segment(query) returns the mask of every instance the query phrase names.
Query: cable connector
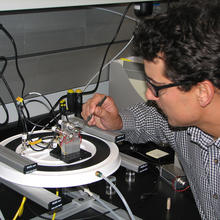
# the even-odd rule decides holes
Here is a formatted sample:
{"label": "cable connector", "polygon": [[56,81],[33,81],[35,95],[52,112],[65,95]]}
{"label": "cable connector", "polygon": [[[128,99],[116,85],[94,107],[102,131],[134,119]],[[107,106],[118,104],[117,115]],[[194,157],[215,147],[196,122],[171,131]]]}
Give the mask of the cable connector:
{"label": "cable connector", "polygon": [[85,187],[82,188],[84,192],[88,194],[88,195],[92,197],[93,195],[93,193],[88,189],[90,188],[83,188]]}
{"label": "cable connector", "polygon": [[96,171],[95,174],[97,177],[102,177],[103,175],[100,171]]}
{"label": "cable connector", "polygon": [[16,99],[18,103],[23,103],[23,98],[21,97],[17,97]]}
{"label": "cable connector", "polygon": [[23,133],[25,134],[22,134],[22,149],[21,147],[22,151],[23,152],[27,147],[27,141],[28,137],[27,133]]}
{"label": "cable connector", "polygon": [[173,189],[177,192],[183,192],[185,191],[190,187],[186,176],[178,176],[173,180],[172,185]]}

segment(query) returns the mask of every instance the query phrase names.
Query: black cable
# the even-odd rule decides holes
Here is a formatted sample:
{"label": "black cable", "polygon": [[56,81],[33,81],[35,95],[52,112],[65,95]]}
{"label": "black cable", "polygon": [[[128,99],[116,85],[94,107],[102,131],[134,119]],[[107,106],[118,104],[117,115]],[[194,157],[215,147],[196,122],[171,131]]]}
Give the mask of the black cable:
{"label": "black cable", "polygon": [[6,57],[2,56],[0,56],[0,63],[2,61],[3,63],[4,61],[3,66],[0,72],[0,79],[2,77],[7,65],[7,61]]}
{"label": "black cable", "polygon": [[124,20],[125,16],[127,13],[129,9],[132,4],[131,2],[126,8],[122,16],[122,18],[117,29],[115,34],[113,38],[110,43],[109,43],[105,52],[99,72],[98,78],[95,88],[92,90],[87,92],[83,92],[83,95],[86,95],[94,93],[97,91],[100,81],[102,71],[107,55],[109,50],[111,46],[114,42],[116,38],[117,37],[122,24]]}
{"label": "black cable", "polygon": [[18,108],[20,115],[20,120],[22,124],[23,130],[27,135],[28,137],[28,129],[27,124],[26,117],[23,111],[23,107],[22,103],[21,103],[17,105],[18,107]]}
{"label": "black cable", "polygon": [[[132,4],[131,2],[126,8],[122,16],[122,18],[115,34],[111,42],[109,43],[104,55],[104,58],[103,58],[101,66],[99,72],[98,79],[96,85],[96,87],[92,90],[87,92],[83,92],[82,95],[86,95],[91,94],[95,92],[96,92],[97,89],[99,85],[102,71],[107,55],[107,54],[109,50],[111,45],[112,45],[116,38],[118,34],[125,17],[126,14]],[[63,95],[65,96],[61,96],[58,100],[54,105],[55,106],[53,106],[51,111],[54,111],[59,104],[61,100],[68,98],[67,97],[67,95]]]}
{"label": "black cable", "polygon": [[[6,120],[2,123],[0,125],[2,126],[7,124],[9,119],[9,115],[8,110],[5,104],[2,99],[3,98],[0,98],[0,102],[6,114]],[[1,78],[6,68],[7,64],[7,59],[3,57],[0,57],[0,61],[3,61],[4,63],[2,68],[0,72],[0,78]]]}
{"label": "black cable", "polygon": [[[48,107],[43,101],[35,99],[30,99],[32,100],[29,100],[25,102],[23,102],[24,107],[26,111],[29,116],[27,120],[29,123],[35,126],[39,127],[44,128],[44,126],[37,123],[32,122],[30,119],[30,117],[29,112],[27,108],[27,104],[31,103],[32,102],[38,102],[44,105],[48,108]],[[54,120],[59,121],[56,118],[56,114],[53,110],[52,111],[53,107],[51,103],[47,97],[41,94],[38,96],[41,96],[46,100],[49,105],[50,108],[52,108],[48,110],[50,110],[49,113],[50,114],[52,114],[52,118],[54,118]],[[32,94],[28,94],[23,97],[25,98],[27,97]]]}
{"label": "black cable", "polygon": [[[52,111],[53,107],[51,103],[47,97],[42,94],[39,94],[39,96],[41,96],[46,100],[49,105]],[[25,99],[28,95],[33,95],[31,94],[30,93],[24,96]],[[32,94],[34,95],[36,94]],[[43,104],[43,103],[42,102],[42,104]]]}
{"label": "black cable", "polygon": [[55,103],[50,112],[54,111],[59,104],[61,100],[65,99],[66,97],[67,99],[67,95],[63,95],[65,96],[61,96],[56,103]]}
{"label": "black cable", "polygon": [[47,146],[43,147],[44,146],[40,146],[36,144],[34,145],[38,147],[41,149],[36,149],[31,145],[26,145],[29,147],[34,151],[38,152],[43,151],[49,148],[49,147],[51,143],[48,143]]}
{"label": "black cable", "polygon": [[21,80],[23,85],[22,89],[21,96],[23,99],[25,86],[25,81],[20,71],[18,63],[18,57],[16,44],[13,38],[10,33],[6,30],[2,24],[0,24],[0,28],[6,35],[10,40],[13,46],[15,54],[15,59],[16,69],[19,76]]}
{"label": "black cable", "polygon": [[[10,40],[12,43],[14,49],[15,55],[15,59],[16,69],[19,76],[21,80],[23,85],[21,95],[22,99],[24,97],[25,83],[24,77],[23,77],[19,68],[18,62],[18,58],[17,47],[15,41],[11,35],[7,30],[2,24],[0,24],[0,28],[6,35]],[[54,109],[48,99],[44,96],[42,94],[42,96],[49,104],[51,108],[51,109],[50,113],[54,114],[54,110],[56,107]],[[23,105],[26,111],[28,118],[30,118],[30,115],[24,103],[23,104]]]}
{"label": "black cable", "polygon": [[0,62],[2,61],[4,62],[2,70],[0,72],[0,80],[1,78],[6,87],[12,99],[17,111],[18,115],[18,121],[21,121],[23,129],[23,131],[28,131],[27,126],[23,112],[18,105],[15,97],[9,85],[4,77],[4,75],[3,74],[5,70],[7,65],[7,61],[6,57],[1,56],[0,58]]}
{"label": "black cable", "polygon": [[30,114],[24,102],[23,101],[23,106],[27,115],[27,119],[31,120],[30,119]]}
{"label": "black cable", "polygon": [[42,119],[38,120],[39,121],[35,123],[29,120],[27,120],[28,122],[37,127],[41,127],[42,129],[42,130],[47,128],[54,120],[59,121],[57,119],[59,116],[60,112],[56,112],[58,113],[54,113],[54,115],[50,121],[45,125],[38,124],[40,123],[44,120],[46,119]]}
{"label": "black cable", "polygon": [[[30,144],[26,145],[29,147],[34,151],[38,151],[36,152],[42,151],[46,149],[50,148],[51,145],[54,141],[56,137],[56,133],[53,133],[55,134],[51,136],[47,136],[38,138],[39,141],[41,138],[41,142],[39,142],[46,145],[44,146],[42,146],[38,144],[34,144],[34,146],[36,146],[41,149],[37,149],[35,148]],[[28,140],[31,142],[35,142],[37,140]],[[49,140],[49,142],[44,141],[46,140]]]}
{"label": "black cable", "polygon": [[17,111],[19,119],[17,120],[20,121],[21,121],[22,125],[23,131],[28,132],[28,130],[25,116],[21,108],[21,106],[18,106],[16,99],[6,80],[2,74],[1,78],[5,85],[12,99]]}
{"label": "black cable", "polygon": [[44,127],[45,130],[54,120],[58,121],[57,118],[61,116],[61,113],[58,111],[55,115]]}
{"label": "black cable", "polygon": [[44,128],[44,125],[41,125],[33,122],[29,119],[25,119],[27,120],[27,122],[36,127]]}

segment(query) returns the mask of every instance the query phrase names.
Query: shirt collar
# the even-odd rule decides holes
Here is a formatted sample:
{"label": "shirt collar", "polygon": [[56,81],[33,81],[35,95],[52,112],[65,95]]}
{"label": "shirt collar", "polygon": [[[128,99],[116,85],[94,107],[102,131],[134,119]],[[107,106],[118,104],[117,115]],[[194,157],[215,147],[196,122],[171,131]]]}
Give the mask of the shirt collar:
{"label": "shirt collar", "polygon": [[196,143],[201,147],[206,150],[209,149],[207,148],[214,144],[216,147],[220,148],[220,138],[219,138],[216,140],[213,139],[213,137],[201,130],[197,127],[189,127],[187,130],[187,132],[190,136],[191,134],[191,141]]}

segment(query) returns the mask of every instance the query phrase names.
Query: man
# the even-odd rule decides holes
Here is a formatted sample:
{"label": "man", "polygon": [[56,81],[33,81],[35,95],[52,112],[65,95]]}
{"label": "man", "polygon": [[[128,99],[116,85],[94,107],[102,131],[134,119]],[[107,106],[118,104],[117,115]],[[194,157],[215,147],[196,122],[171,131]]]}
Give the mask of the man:
{"label": "man", "polygon": [[[175,150],[190,184],[198,209],[203,220],[215,220],[220,219],[220,101],[220,2],[218,1],[203,0],[203,1],[194,0],[190,2],[183,1],[183,3],[169,9],[167,14],[159,15],[153,18],[149,18],[140,23],[135,32],[135,49],[139,56],[143,56],[146,75],[146,81],[148,88],[145,95],[150,102],[138,104],[119,113],[111,97],[107,98],[101,107],[96,104],[103,98],[103,94],[97,94],[83,106],[82,116],[85,120],[88,116],[93,113],[93,118],[89,121],[89,125],[95,125],[100,128],[109,130],[120,129],[126,133],[127,140],[133,143],[141,143],[149,141],[168,143]],[[163,114],[161,112],[157,107],[162,110]]]}

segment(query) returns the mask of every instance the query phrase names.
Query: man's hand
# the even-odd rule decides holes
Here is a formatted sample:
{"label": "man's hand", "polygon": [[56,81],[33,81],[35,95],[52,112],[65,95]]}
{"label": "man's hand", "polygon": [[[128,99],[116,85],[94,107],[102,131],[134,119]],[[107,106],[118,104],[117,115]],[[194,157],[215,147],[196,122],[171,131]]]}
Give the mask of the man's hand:
{"label": "man's hand", "polygon": [[85,120],[91,115],[92,115],[91,119],[88,121],[88,125],[94,125],[104,130],[120,130],[122,127],[122,121],[117,108],[112,98],[108,96],[104,102],[101,106],[97,106],[99,102],[103,99],[105,95],[101,94],[96,94],[84,104],[82,108],[82,112],[81,114],[84,120]]}

